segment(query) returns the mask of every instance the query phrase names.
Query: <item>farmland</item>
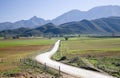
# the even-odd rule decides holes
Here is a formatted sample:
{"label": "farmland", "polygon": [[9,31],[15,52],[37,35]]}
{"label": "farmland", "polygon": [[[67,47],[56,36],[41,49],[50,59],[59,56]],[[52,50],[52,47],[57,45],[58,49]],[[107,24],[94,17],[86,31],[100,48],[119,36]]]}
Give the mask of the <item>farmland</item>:
{"label": "farmland", "polygon": [[[120,38],[98,38],[80,37],[76,37],[74,38],[70,38],[67,40],[62,39],[64,38],[59,38],[61,39],[61,43],[60,47],[58,51],[52,58],[53,59],[61,62],[67,64],[74,66],[83,68],[104,73],[108,73],[119,78],[120,78]],[[40,73],[44,71],[43,66],[36,63],[33,58],[38,54],[50,50],[53,45],[55,41],[54,39],[38,38],[23,38],[19,39],[10,39],[6,40],[2,39],[0,41],[0,75],[4,76],[8,76],[13,74],[15,73],[29,71]],[[52,73],[52,74],[57,75],[53,72],[57,72],[59,71],[51,70],[53,71],[49,70],[48,72]],[[21,60],[22,58],[22,63],[20,62]],[[39,67],[37,68],[34,67]],[[37,69],[39,68],[40,70]]]}
{"label": "farmland", "polygon": [[[5,76],[11,73],[16,73],[23,70],[24,69],[25,66],[21,67],[21,68],[19,66],[23,66],[20,64],[20,60],[26,58],[31,58],[38,54],[43,53],[41,52],[45,52],[49,50],[50,50],[53,45],[55,41],[56,40],[52,40],[43,38],[24,38],[20,39],[11,39],[5,40],[1,39],[0,42],[0,75],[1,75]],[[22,68],[23,68],[23,69],[20,69]],[[29,67],[30,69],[30,66]]]}
{"label": "farmland", "polygon": [[110,74],[119,78],[120,78],[120,38],[93,38],[81,37],[79,38],[69,38],[69,40],[62,40],[61,43],[60,49],[58,51],[52,58],[58,61],[60,61],[67,64],[88,69],[96,71],[103,72],[105,73],[106,72]]}

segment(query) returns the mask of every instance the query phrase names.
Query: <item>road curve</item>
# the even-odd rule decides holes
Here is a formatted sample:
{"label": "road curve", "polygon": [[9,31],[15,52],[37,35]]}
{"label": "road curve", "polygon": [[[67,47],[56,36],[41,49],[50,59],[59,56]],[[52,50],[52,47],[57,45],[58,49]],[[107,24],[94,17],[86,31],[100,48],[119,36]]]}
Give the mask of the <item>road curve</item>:
{"label": "road curve", "polygon": [[60,65],[60,69],[61,71],[69,74],[80,78],[117,78],[115,77],[114,77],[100,73],[88,70],[87,70],[80,68],[79,68],[72,66],[67,65],[53,60],[51,60],[52,55],[56,52],[57,52],[58,48],[59,48],[60,40],[58,40],[55,44],[52,50],[48,52],[44,53],[41,54],[36,56],[35,59],[39,62],[43,64],[47,63],[45,64],[50,67],[58,70]]}

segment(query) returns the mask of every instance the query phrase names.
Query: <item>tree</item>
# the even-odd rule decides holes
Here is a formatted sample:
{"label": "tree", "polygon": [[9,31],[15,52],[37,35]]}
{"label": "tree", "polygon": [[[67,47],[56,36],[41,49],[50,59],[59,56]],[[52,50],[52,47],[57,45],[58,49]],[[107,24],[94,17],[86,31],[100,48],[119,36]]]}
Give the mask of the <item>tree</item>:
{"label": "tree", "polygon": [[69,38],[67,37],[65,37],[66,42]]}
{"label": "tree", "polygon": [[14,36],[11,38],[15,39],[19,39],[19,36]]}
{"label": "tree", "polygon": [[80,37],[80,34],[77,36]]}

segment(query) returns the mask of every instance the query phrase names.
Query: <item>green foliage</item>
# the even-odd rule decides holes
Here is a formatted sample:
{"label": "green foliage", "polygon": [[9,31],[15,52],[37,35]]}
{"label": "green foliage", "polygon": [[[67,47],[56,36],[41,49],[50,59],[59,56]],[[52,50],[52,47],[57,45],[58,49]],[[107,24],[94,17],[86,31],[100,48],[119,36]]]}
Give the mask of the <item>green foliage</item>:
{"label": "green foliage", "polygon": [[120,67],[119,63],[120,65],[119,61],[120,61],[119,57],[106,57],[102,58],[92,58],[88,60],[91,60],[89,61],[94,60],[98,62],[92,62],[90,63],[95,64],[93,65],[100,69],[110,74],[119,78],[120,78],[120,71],[119,73],[120,69]]}
{"label": "green foliage", "polygon": [[69,38],[67,37],[65,37],[66,42]]}
{"label": "green foliage", "polygon": [[21,69],[17,68],[12,70],[2,72],[1,74],[4,76],[9,76],[7,77],[12,76],[13,76],[19,72],[21,71],[19,70]]}
{"label": "green foliage", "polygon": [[72,64],[71,65],[83,68],[90,67],[86,65],[82,59],[82,58],[77,57],[73,57],[73,59],[72,57],[68,63],[68,64]]}

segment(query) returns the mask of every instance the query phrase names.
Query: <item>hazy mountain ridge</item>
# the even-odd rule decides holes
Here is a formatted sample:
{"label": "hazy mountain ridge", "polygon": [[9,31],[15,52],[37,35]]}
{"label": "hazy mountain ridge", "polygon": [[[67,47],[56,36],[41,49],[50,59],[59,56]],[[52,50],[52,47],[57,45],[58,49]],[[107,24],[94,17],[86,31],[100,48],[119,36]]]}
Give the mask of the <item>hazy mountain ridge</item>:
{"label": "hazy mountain ridge", "polygon": [[51,22],[56,25],[58,25],[69,22],[75,21],[79,21],[84,19],[88,19],[88,20],[100,18],[114,16],[120,16],[120,6],[99,6],[101,7],[96,7],[91,9],[87,11],[72,10],[59,16],[52,20],[45,20],[41,18],[39,18],[35,16],[28,20],[24,20],[18,21],[14,23],[7,22],[1,23],[0,24],[0,31],[8,29],[14,29],[22,27],[33,28],[35,28],[41,25],[43,25]]}
{"label": "hazy mountain ridge", "polygon": [[112,6],[102,6],[93,8],[87,11],[85,11],[73,10],[63,14],[60,16],[59,16],[52,20],[54,24],[58,24],[57,25],[68,22],[75,21],[79,21],[84,19],[88,19],[88,20],[100,18],[114,16],[120,16],[120,6],[114,6],[110,5]]}
{"label": "hazy mountain ridge", "polygon": [[15,35],[22,36],[39,36],[45,34],[54,34],[58,35],[65,34],[99,34],[114,33],[120,33],[120,17],[110,17],[108,18],[104,18],[88,21],[90,20],[84,20],[76,22],[71,22],[62,24],[58,26],[56,26],[56,25],[52,23],[48,23],[44,25],[40,26],[36,28],[30,29],[26,28],[22,28],[11,30],[5,30],[0,32],[0,36],[4,36],[8,35],[15,36]]}
{"label": "hazy mountain ridge", "polygon": [[43,25],[49,22],[50,21],[45,20],[41,18],[39,18],[35,16],[30,19],[28,20],[23,20],[12,23],[8,22],[0,23],[0,31],[3,30],[10,29],[14,29],[23,27],[30,28],[34,28],[38,26],[39,25]]}

